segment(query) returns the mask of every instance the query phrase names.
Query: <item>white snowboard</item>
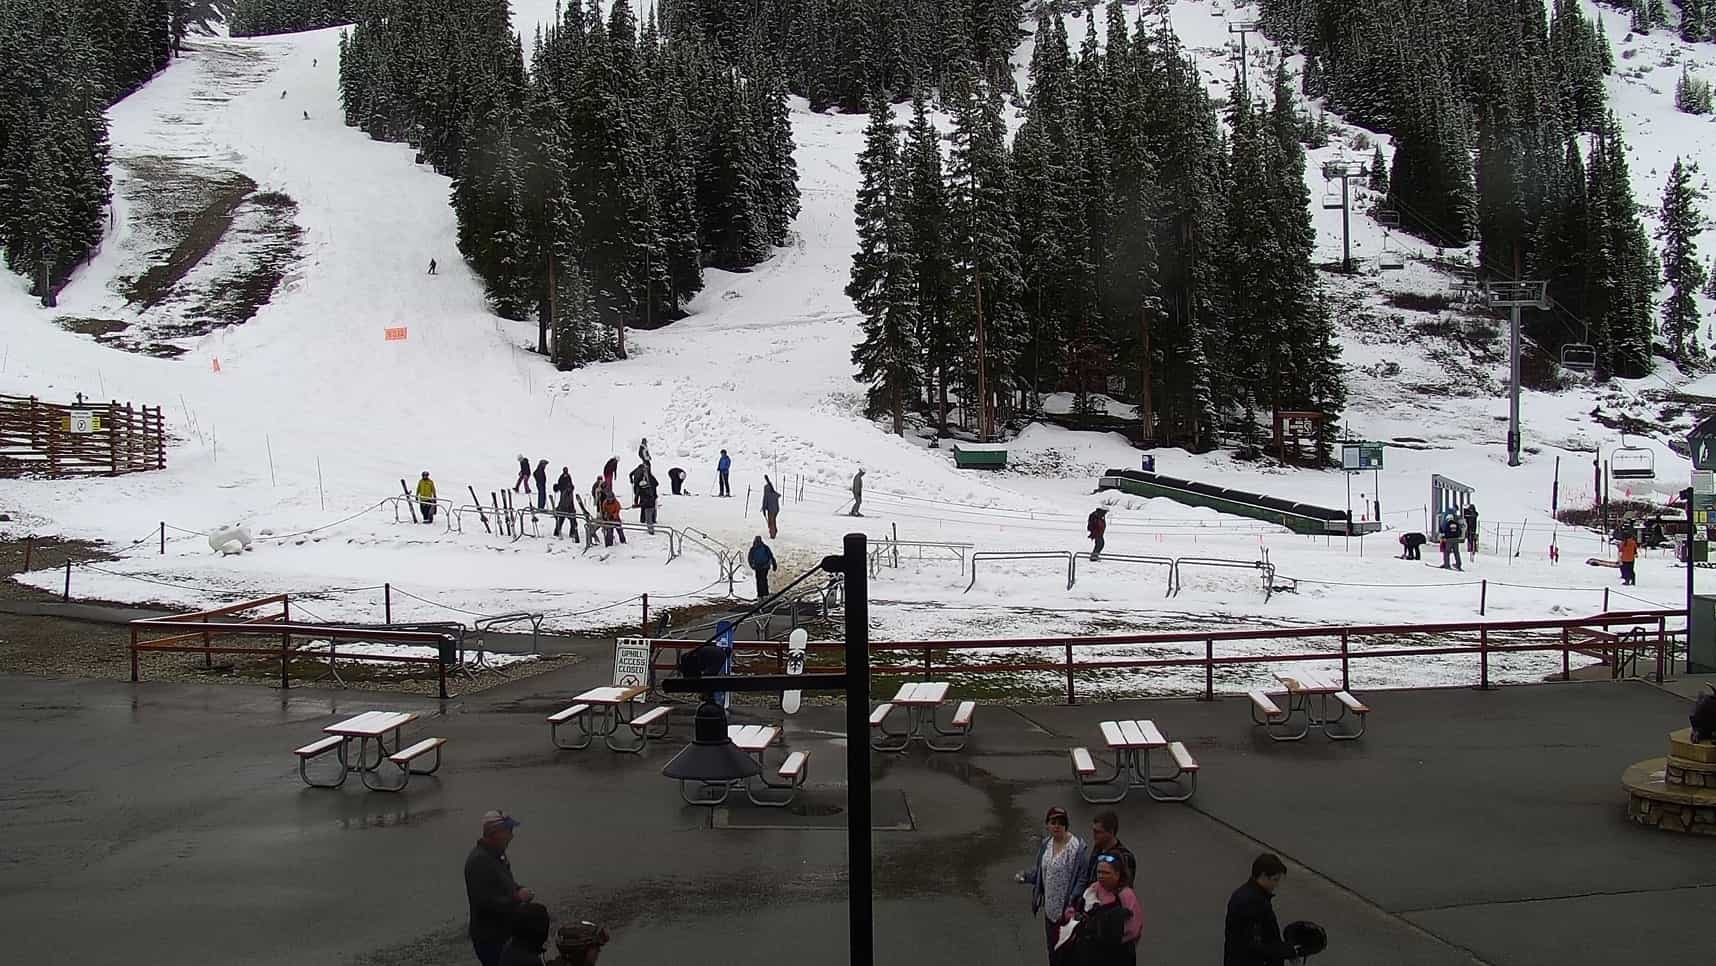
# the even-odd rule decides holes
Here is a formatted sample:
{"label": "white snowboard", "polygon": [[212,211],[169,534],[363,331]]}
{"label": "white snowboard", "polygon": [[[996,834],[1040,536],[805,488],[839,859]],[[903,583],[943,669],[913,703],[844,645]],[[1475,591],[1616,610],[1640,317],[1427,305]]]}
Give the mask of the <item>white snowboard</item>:
{"label": "white snowboard", "polygon": [[[796,629],[789,635],[789,645],[786,664],[786,673],[790,676],[797,676],[803,673],[806,661],[808,634],[804,629]],[[800,708],[802,692],[798,690],[783,691],[782,700],[782,711],[787,714],[796,714]]]}

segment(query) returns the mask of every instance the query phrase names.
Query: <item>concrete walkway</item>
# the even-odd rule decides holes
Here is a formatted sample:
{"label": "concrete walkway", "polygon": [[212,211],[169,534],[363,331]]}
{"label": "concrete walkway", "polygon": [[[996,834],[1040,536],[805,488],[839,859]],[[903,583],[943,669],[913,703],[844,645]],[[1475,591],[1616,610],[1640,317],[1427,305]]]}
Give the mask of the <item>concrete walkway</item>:
{"label": "concrete walkway", "polygon": [[[448,703],[358,693],[0,677],[0,920],[16,962],[227,961],[251,964],[470,964],[460,866],[484,810],[505,807],[524,822],[511,853],[520,882],[537,890],[555,914],[603,919],[616,933],[605,964],[845,962],[842,710],[809,707],[787,725],[789,745],[812,753],[808,816],[738,807],[717,815],[683,806],[660,768],[688,733],[689,706],[677,710],[674,739],[642,757],[552,749],[542,717],[608,673],[597,659]],[[905,827],[875,832],[878,963],[1042,963],[1041,932],[1012,873],[1031,862],[1044,809],[1065,804],[1082,833],[1092,812],[1071,786],[1066,748],[1099,744],[1098,720],[1145,716],[1195,751],[1205,770],[1191,805],[1158,804],[1138,795],[1120,806],[1123,839],[1138,853],[1146,938],[1141,963],[1219,963],[1223,904],[1259,850],[1279,851],[1293,867],[1277,904],[1282,920],[1315,919],[1332,937],[1317,965],[1489,963],[1522,966],[1691,960],[1706,948],[1691,928],[1716,907],[1716,844],[1628,825],[1618,776],[1634,760],[1663,754],[1666,731],[1685,723],[1686,700],[1639,683],[1596,682],[1510,688],[1367,693],[1373,728],[1362,742],[1273,744],[1251,728],[1241,699],[979,709],[975,740],[963,753],[875,755],[877,822]],[[451,738],[443,772],[400,795],[300,785],[291,751],[334,717],[377,706],[424,713],[413,733]]]}

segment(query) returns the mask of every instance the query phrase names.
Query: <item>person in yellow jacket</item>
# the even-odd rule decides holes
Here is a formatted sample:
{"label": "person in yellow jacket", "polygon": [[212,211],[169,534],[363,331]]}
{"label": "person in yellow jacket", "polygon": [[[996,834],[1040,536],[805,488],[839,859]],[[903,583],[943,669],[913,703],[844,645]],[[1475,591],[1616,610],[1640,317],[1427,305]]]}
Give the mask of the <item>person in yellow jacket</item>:
{"label": "person in yellow jacket", "polygon": [[423,523],[432,523],[436,508],[436,487],[429,474],[426,470],[422,475],[416,489],[416,496],[420,503],[421,518]]}

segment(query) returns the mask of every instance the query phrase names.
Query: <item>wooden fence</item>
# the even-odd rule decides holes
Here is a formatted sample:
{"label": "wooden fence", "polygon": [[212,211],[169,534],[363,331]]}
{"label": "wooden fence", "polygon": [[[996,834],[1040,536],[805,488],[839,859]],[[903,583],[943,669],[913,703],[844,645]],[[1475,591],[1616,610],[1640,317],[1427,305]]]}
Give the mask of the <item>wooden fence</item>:
{"label": "wooden fence", "polygon": [[0,396],[0,478],[33,475],[64,477],[87,475],[115,475],[166,468],[164,423],[161,408],[113,402],[69,405],[46,402],[34,397]]}

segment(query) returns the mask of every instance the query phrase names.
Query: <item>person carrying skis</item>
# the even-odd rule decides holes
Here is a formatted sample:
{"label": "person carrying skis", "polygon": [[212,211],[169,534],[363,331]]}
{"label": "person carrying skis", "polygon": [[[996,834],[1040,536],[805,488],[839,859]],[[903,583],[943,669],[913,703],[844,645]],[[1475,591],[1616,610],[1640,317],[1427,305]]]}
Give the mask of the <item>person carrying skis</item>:
{"label": "person carrying skis", "polygon": [[562,526],[569,523],[572,537],[577,537],[577,524],[574,506],[575,486],[570,475],[569,468],[563,466],[562,472],[554,485],[553,490],[556,495],[554,537],[561,537]]}
{"label": "person carrying skis", "polygon": [[536,467],[533,476],[536,485],[537,509],[542,510],[546,509],[548,496],[547,473],[548,460],[540,459]]}
{"label": "person carrying skis", "polygon": [[529,461],[522,453],[518,455],[519,473],[513,488],[513,492],[519,492],[522,486],[522,491],[528,494],[530,490],[531,471]]}
{"label": "person carrying skis", "polygon": [[1098,507],[1092,511],[1087,520],[1087,536],[1094,541],[1093,549],[1090,555],[1092,561],[1098,561],[1105,546],[1106,518],[1107,508]]}
{"label": "person carrying skis", "polygon": [[435,485],[430,476],[429,472],[424,471],[416,488],[416,497],[419,501],[422,523],[432,523],[436,508],[436,500],[437,494]]}
{"label": "person carrying skis", "polygon": [[1461,556],[1462,529],[1459,515],[1454,510],[1448,510],[1439,531],[1440,545],[1443,561],[1439,569],[1449,569],[1449,558],[1452,553],[1453,569],[1463,571]]}
{"label": "person carrying skis", "polygon": [[682,495],[683,491],[683,485],[686,474],[682,468],[674,467],[669,470],[670,484],[673,495]]}
{"label": "person carrying skis", "polygon": [[653,535],[657,516],[657,509],[659,482],[647,469],[646,463],[646,471],[643,478],[637,486],[637,504],[640,509],[640,521],[647,527],[646,532]]}
{"label": "person carrying skis", "polygon": [[731,465],[731,460],[726,450],[721,449],[717,466],[718,474],[718,495],[724,497],[730,497],[729,473]]}
{"label": "person carrying skis", "polygon": [[780,498],[769,477],[765,475],[765,485],[763,490],[761,508],[768,525],[769,536],[772,540],[778,536],[777,521],[780,505]]}
{"label": "person carrying skis", "polygon": [[853,497],[853,505],[848,515],[855,517],[862,516],[861,509],[863,479],[865,471],[861,467],[854,476],[851,485]]}
{"label": "person carrying skis", "polygon": [[1478,534],[1478,525],[1479,515],[1475,504],[1468,504],[1464,509],[1463,514],[1467,554],[1475,555],[1477,550]]}
{"label": "person carrying skis", "polygon": [[759,535],[755,537],[746,561],[755,574],[757,598],[760,602],[769,595],[768,582],[768,575],[771,570],[778,570],[778,565],[771,550],[763,541],[763,537]]}

